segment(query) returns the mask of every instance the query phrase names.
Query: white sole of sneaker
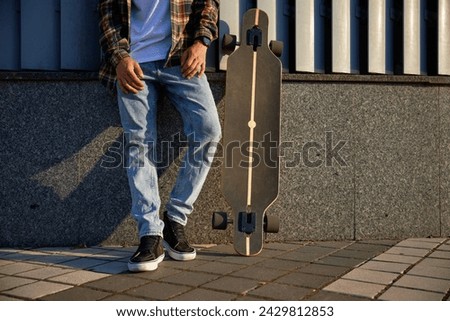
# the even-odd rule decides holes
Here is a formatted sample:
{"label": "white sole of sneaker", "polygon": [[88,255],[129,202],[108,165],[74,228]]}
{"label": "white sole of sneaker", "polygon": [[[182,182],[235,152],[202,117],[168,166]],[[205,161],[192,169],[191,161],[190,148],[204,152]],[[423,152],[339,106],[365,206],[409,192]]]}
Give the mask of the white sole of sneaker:
{"label": "white sole of sneaker", "polygon": [[164,259],[165,255],[164,253],[156,259],[151,261],[136,263],[132,262],[128,262],[128,270],[131,272],[142,272],[153,271],[157,269],[158,268],[158,264],[162,262]]}
{"label": "white sole of sneaker", "polygon": [[196,257],[196,252],[194,248],[194,252],[190,253],[180,252],[173,250],[170,246],[166,241],[163,241],[163,246],[171,258],[178,261],[187,261],[194,260]]}

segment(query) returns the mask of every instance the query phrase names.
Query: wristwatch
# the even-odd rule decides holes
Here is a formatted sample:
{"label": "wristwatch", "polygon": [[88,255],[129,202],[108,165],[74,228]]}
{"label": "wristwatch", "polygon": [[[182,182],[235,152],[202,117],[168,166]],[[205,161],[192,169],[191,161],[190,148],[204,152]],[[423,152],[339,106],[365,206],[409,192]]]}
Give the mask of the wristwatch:
{"label": "wristwatch", "polygon": [[198,37],[194,40],[199,40],[202,44],[209,48],[211,44],[211,40],[207,37],[205,36],[202,36]]}

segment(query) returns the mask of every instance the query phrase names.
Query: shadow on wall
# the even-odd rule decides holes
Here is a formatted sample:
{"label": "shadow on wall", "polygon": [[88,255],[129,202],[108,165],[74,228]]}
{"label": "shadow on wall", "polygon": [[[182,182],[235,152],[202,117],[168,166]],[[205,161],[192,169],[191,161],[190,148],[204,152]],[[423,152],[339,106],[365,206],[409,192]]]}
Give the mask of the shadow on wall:
{"label": "shadow on wall", "polygon": [[[0,82],[0,132],[2,139],[0,154],[2,166],[0,177],[0,246],[48,246],[93,245],[103,243],[126,245],[137,241],[136,226],[129,214],[131,204],[126,173],[122,165],[123,133],[115,100],[99,84],[90,82],[31,82]],[[176,137],[182,127],[181,118],[165,99],[161,104],[158,119],[159,139],[167,141]],[[158,172],[162,178],[179,155],[176,151],[172,156],[162,152],[163,165]],[[167,189],[173,179],[170,174],[167,179],[160,179],[161,189]]]}

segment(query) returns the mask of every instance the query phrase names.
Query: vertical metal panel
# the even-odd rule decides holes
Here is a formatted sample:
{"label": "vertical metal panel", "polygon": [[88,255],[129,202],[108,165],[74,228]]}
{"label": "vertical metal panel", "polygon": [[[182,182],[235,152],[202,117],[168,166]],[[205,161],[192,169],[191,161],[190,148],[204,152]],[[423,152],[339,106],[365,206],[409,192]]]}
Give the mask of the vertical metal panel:
{"label": "vertical metal panel", "polygon": [[324,54],[325,50],[324,37],[324,17],[321,13],[321,9],[323,5],[323,0],[296,0],[295,9],[296,26],[295,30],[296,38],[295,42],[296,48],[296,71],[305,72],[324,72],[325,68],[325,59]]}
{"label": "vertical metal panel", "polygon": [[296,0],[296,14],[295,12],[296,20],[296,71],[309,72],[315,72],[315,52],[314,48],[315,34],[314,22],[315,22],[315,0]]}
{"label": "vertical metal panel", "polygon": [[450,1],[446,0],[439,0],[438,13],[438,74],[443,75],[450,75]]}
{"label": "vertical metal panel", "polygon": [[97,0],[61,0],[61,69],[84,70],[94,70],[98,69],[100,58],[100,49],[98,41],[99,35],[97,5]]}
{"label": "vertical metal panel", "polygon": [[227,61],[228,55],[224,54],[222,50],[222,39],[224,34],[231,34],[237,36],[238,41],[240,41],[240,23],[243,15],[251,6],[250,1],[246,0],[229,0],[225,1],[221,1],[220,6],[219,37],[218,41],[219,53],[219,70],[226,70],[227,65]]}
{"label": "vertical metal panel", "polygon": [[368,69],[369,73],[377,73],[384,74],[386,70],[386,0],[380,0],[376,1],[369,1],[368,4],[368,57],[369,55],[368,64]]}
{"label": "vertical metal panel", "polygon": [[282,62],[283,67],[283,71],[289,71],[289,21],[290,9],[288,0],[257,0],[257,7],[264,11],[268,14],[269,18],[269,26],[268,41],[274,40],[283,42],[284,46],[282,56],[279,58]]}
{"label": "vertical metal panel", "polygon": [[332,71],[334,72],[351,73],[351,68],[350,66],[351,58],[350,52],[351,48],[350,17],[350,0],[334,0],[332,3]]}
{"label": "vertical metal panel", "polygon": [[57,70],[60,68],[60,13],[59,0],[21,0],[21,67],[24,69]]}
{"label": "vertical metal panel", "polygon": [[338,73],[355,73],[359,72],[359,28],[356,15],[357,7],[357,0],[332,0],[332,71]]}
{"label": "vertical metal panel", "polygon": [[404,48],[404,65],[403,70],[404,74],[413,74],[417,75],[426,73],[426,30],[425,16],[426,2],[421,0],[404,0],[403,25],[404,30],[403,34],[404,40],[403,44]]}
{"label": "vertical metal panel", "polygon": [[7,70],[16,70],[20,69],[20,0],[0,0],[0,39],[3,44],[0,53],[0,69]]}
{"label": "vertical metal panel", "polygon": [[392,3],[393,0],[369,0],[368,3],[368,73],[391,74],[394,72],[393,61],[393,46],[394,24],[391,17]]}

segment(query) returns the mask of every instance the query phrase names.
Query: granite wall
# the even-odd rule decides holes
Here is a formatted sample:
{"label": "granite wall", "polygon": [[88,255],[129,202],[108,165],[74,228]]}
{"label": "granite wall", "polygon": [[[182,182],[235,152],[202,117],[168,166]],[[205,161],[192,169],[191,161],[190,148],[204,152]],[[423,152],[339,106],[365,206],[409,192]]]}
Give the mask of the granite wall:
{"label": "granite wall", "polygon": [[[397,239],[408,237],[450,236],[450,86],[443,84],[392,82],[301,81],[286,77],[282,91],[282,156],[280,196],[267,213],[281,218],[280,233],[267,236],[269,240]],[[137,241],[136,226],[129,214],[130,202],[126,175],[122,165],[123,136],[115,100],[95,81],[52,80],[44,81],[2,79],[0,83],[0,159],[0,246],[55,246],[109,244],[131,244]],[[231,231],[212,231],[211,226],[211,213],[216,210],[230,210],[220,191],[222,150],[216,160],[188,224],[188,233],[193,243],[220,243],[233,241]],[[159,124],[161,141],[174,141],[176,146],[183,146],[176,137],[181,124],[177,113],[164,98],[160,103]],[[161,165],[159,169],[161,197],[164,205],[175,178],[179,156],[167,154],[162,147]],[[212,75],[211,84],[221,118],[224,112],[224,77]]]}

